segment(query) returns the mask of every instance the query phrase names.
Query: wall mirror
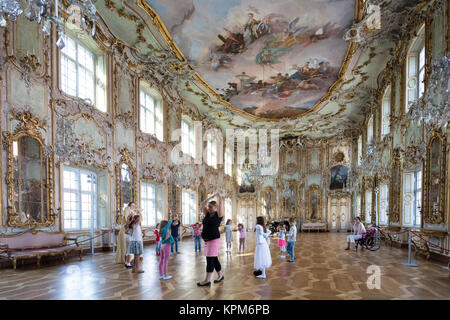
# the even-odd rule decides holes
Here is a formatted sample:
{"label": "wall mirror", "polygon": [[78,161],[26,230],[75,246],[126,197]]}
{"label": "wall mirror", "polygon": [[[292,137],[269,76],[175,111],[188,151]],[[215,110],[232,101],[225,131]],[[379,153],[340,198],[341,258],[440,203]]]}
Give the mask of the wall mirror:
{"label": "wall mirror", "polygon": [[45,144],[41,134],[40,129],[44,128],[40,121],[29,112],[25,112],[14,115],[15,119],[19,121],[13,133],[9,132],[3,132],[4,140],[4,147],[7,152],[7,175],[6,179],[8,200],[7,211],[8,217],[7,222],[9,226],[17,228],[26,228],[47,227],[55,224],[55,216],[52,211],[53,189],[53,175],[52,158],[45,150]]}
{"label": "wall mirror", "polygon": [[136,170],[132,162],[132,153],[125,148],[120,151],[120,160],[118,164],[116,164],[116,188],[117,210],[117,221],[120,221],[120,218],[123,213],[123,209],[131,202],[136,202],[137,198],[137,177]]}
{"label": "wall mirror", "polygon": [[318,185],[311,185],[308,190],[307,193],[307,206],[308,204],[307,213],[307,220],[314,221],[318,221],[322,220],[322,207],[321,194],[321,190]]}
{"label": "wall mirror", "polygon": [[445,222],[445,176],[445,169],[443,165],[445,163],[445,143],[444,139],[440,133],[434,132],[431,137],[427,146],[426,169],[424,212],[425,214],[424,221],[429,224],[440,224]]}
{"label": "wall mirror", "polygon": [[276,206],[276,194],[274,190],[270,187],[266,187],[261,193],[261,211],[263,216],[265,216],[266,220],[269,221],[273,220],[275,216]]}

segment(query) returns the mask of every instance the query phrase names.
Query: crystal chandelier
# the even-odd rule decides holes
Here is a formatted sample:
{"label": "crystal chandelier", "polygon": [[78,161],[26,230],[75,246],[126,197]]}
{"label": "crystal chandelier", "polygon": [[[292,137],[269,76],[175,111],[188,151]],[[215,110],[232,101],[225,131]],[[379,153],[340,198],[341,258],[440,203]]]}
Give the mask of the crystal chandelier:
{"label": "crystal chandelier", "polygon": [[380,152],[378,151],[378,147],[374,140],[372,140],[367,144],[366,148],[366,152],[364,156],[361,160],[361,163],[358,169],[362,174],[369,176],[373,176],[377,173],[381,166],[381,161]]}
{"label": "crystal chandelier", "polygon": [[272,178],[275,174],[275,173],[272,167],[272,160],[269,155],[268,150],[266,145],[260,145],[258,153],[257,162],[255,165],[251,165],[249,169],[250,169],[250,173],[254,178],[260,182],[263,182]]}
{"label": "crystal chandelier", "polygon": [[[58,15],[59,0],[54,0],[54,2],[50,2],[49,0],[28,0],[25,9],[22,8],[18,0],[0,0],[0,27],[6,27],[8,23],[5,17],[6,14],[8,20],[13,22],[17,20],[17,17],[23,13],[28,20],[36,22],[41,25],[42,30],[46,36],[50,36],[51,25],[53,22],[57,27],[59,38],[56,44],[61,50],[65,45],[62,37],[63,27],[63,23]],[[95,22],[98,18],[96,14],[96,10],[95,6],[91,0],[66,0],[70,6],[78,7],[81,27],[85,32],[87,28],[85,16],[87,18],[92,26],[92,37],[95,33]],[[72,10],[71,15],[75,14],[75,10]],[[53,6],[53,15],[50,13]]]}
{"label": "crystal chandelier", "polygon": [[433,126],[445,130],[450,120],[450,105],[449,101],[450,73],[450,67],[449,69],[450,58],[444,55],[432,62],[431,74],[428,80],[427,87],[422,99],[410,105],[410,113],[411,119],[420,123],[424,123],[428,126]]}

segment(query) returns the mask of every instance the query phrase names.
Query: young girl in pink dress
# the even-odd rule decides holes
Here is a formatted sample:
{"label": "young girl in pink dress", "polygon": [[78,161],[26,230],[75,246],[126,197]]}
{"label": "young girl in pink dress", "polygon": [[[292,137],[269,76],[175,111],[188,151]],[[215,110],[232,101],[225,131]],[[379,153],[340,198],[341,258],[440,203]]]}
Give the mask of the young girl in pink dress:
{"label": "young girl in pink dress", "polygon": [[239,253],[244,253],[245,249],[246,231],[242,223],[238,224],[239,238]]}
{"label": "young girl in pink dress", "polygon": [[278,245],[280,249],[280,256],[281,258],[285,258],[286,246],[286,241],[285,239],[286,235],[286,231],[284,223],[279,226],[278,239]]}

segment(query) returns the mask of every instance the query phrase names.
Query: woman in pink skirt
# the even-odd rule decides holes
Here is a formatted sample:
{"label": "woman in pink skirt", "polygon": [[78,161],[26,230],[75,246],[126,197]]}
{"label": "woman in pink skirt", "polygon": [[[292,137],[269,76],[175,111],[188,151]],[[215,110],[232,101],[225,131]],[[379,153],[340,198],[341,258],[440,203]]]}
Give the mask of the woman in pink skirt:
{"label": "woman in pink skirt", "polygon": [[[206,272],[206,277],[204,281],[196,283],[199,286],[211,286],[211,278],[214,270],[216,270],[218,277],[213,283],[219,283],[225,279],[221,270],[221,265],[218,258],[219,249],[221,244],[220,233],[219,227],[224,215],[223,200],[221,196],[217,193],[206,200],[201,205],[203,210],[204,218],[202,222],[203,226],[202,234],[202,238],[205,242],[205,248],[204,250],[207,262]],[[215,201],[208,201],[217,195],[218,203]]]}

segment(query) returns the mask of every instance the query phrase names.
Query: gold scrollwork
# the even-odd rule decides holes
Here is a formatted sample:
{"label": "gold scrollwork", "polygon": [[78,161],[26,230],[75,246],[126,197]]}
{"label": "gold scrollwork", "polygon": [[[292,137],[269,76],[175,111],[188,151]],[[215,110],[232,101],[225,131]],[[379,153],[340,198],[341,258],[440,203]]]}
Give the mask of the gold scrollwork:
{"label": "gold scrollwork", "polygon": [[402,178],[402,170],[400,158],[400,154],[399,149],[394,149],[392,157],[392,173],[390,182],[389,186],[390,190],[389,191],[389,222],[396,224],[400,223],[401,202]]}
{"label": "gold scrollwork", "polygon": [[309,188],[306,193],[307,205],[307,212],[308,216],[306,218],[307,220],[312,221],[320,221],[323,219],[322,214],[322,191],[319,185],[314,184],[309,187]]}
{"label": "gold scrollwork", "polygon": [[438,224],[445,223],[446,219],[445,212],[445,191],[446,171],[445,167],[446,163],[446,137],[441,134],[438,130],[433,130],[429,139],[426,150],[425,170],[424,191],[423,214],[425,223],[432,224]]}
{"label": "gold scrollwork", "polygon": [[122,221],[122,209],[123,205],[122,200],[122,190],[121,185],[122,187],[121,173],[122,165],[127,165],[131,171],[132,175],[131,179],[132,179],[132,190],[131,194],[132,198],[131,201],[137,201],[137,192],[138,188],[137,181],[137,171],[133,163],[133,154],[126,148],[122,148],[120,151],[120,161],[115,165],[116,175],[116,221]]}
{"label": "gold scrollwork", "polygon": [[[58,213],[52,208],[54,188],[54,170],[53,166],[54,160],[52,155],[44,152],[45,144],[40,129],[45,129],[40,120],[34,116],[31,112],[26,111],[14,114],[12,119],[19,121],[13,133],[6,131],[3,132],[3,145],[7,152],[7,171],[6,178],[8,203],[7,208],[8,217],[7,222],[8,225],[15,228],[29,228],[33,229],[47,227],[55,225],[56,219]],[[37,187],[41,188],[40,203],[40,216],[33,217],[25,208],[21,211],[22,203],[22,179],[19,173],[15,177],[15,152],[18,156],[23,148],[19,145],[15,151],[14,143],[18,143],[19,140],[26,137],[36,140],[39,145],[39,150],[35,151],[39,153],[40,171],[40,181],[32,181],[31,191]],[[15,208],[16,196],[18,205],[19,208]],[[21,165],[17,162],[17,171]],[[17,181],[18,191],[14,186]]]}

